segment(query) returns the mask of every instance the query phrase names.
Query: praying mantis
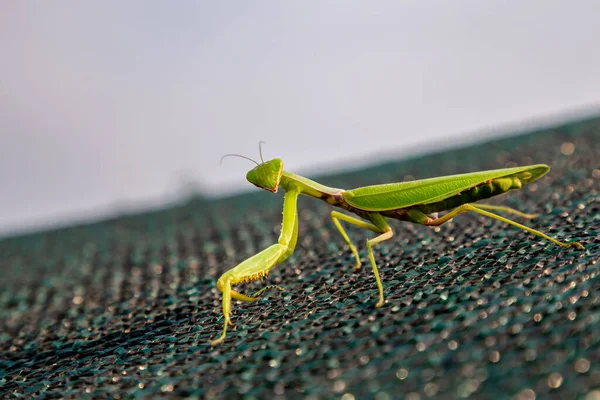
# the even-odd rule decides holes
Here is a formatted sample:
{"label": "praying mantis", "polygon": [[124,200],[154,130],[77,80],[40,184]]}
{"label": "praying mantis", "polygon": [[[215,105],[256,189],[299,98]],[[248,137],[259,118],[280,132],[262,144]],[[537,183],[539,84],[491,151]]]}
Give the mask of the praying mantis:
{"label": "praying mantis", "polygon": [[[522,187],[546,174],[550,168],[544,164],[491,170],[403,182],[375,185],[346,190],[325,186],[309,179],[283,170],[283,161],[278,158],[267,161],[262,160],[262,152],[259,144],[261,163],[237,154],[228,154],[222,157],[237,156],[253,161],[257,165],[245,175],[248,181],[259,188],[275,193],[281,188],[285,191],[281,232],[277,243],[263,250],[222,274],[217,283],[218,290],[222,292],[222,306],[224,324],[221,336],[209,343],[215,345],[225,340],[228,326],[233,326],[230,317],[232,299],[248,302],[256,301],[268,289],[284,290],[280,286],[269,285],[249,296],[231,289],[233,285],[264,279],[274,267],[289,258],[295,249],[298,237],[298,224],[297,201],[299,194],[322,200],[333,206],[354,214],[359,218],[335,210],[331,211],[331,218],[356,259],[355,269],[362,267],[359,253],[342,226],[342,221],[373,232],[378,235],[366,241],[369,258],[380,296],[374,307],[381,307],[384,303],[384,291],[373,253],[373,246],[393,237],[393,231],[386,220],[393,219],[429,226],[439,226],[460,214],[471,211],[509,224],[543,238],[559,246],[585,249],[580,242],[561,242],[543,233],[492,212],[499,211],[530,219],[536,216],[507,207],[473,203]],[[451,210],[440,218],[436,213]]]}

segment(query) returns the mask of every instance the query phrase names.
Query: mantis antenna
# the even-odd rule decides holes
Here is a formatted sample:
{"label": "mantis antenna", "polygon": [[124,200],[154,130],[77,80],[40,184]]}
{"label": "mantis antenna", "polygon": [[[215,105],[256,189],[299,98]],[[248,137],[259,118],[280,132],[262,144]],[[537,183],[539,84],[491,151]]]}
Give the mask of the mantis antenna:
{"label": "mantis antenna", "polygon": [[246,159],[253,162],[257,165],[259,165],[259,163],[252,159],[248,157],[242,155],[236,154],[226,154],[222,156],[220,160],[220,165],[221,165],[224,158],[229,157],[238,157]]}
{"label": "mantis antenna", "polygon": [[261,161],[264,163],[264,161],[262,153],[262,144],[266,144],[266,142],[264,141],[259,141],[259,153]]}

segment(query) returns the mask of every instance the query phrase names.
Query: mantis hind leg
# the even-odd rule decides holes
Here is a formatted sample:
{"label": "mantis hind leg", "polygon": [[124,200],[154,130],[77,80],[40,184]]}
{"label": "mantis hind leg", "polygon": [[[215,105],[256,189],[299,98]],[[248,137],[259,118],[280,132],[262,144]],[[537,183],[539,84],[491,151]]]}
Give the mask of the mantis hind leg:
{"label": "mantis hind leg", "polygon": [[577,242],[565,243],[557,240],[539,231],[516,222],[509,219],[485,210],[483,208],[492,209],[497,209],[502,211],[513,210],[506,207],[496,206],[490,206],[482,207],[479,205],[475,205],[467,203],[460,206],[441,217],[436,219],[430,219],[424,222],[425,225],[432,226],[437,226],[442,224],[453,218],[457,215],[468,211],[472,211],[480,214],[509,224],[543,238],[557,245],[564,247],[576,247],[584,251],[584,246]]}
{"label": "mantis hind leg", "polygon": [[492,210],[504,212],[517,215],[517,216],[522,217],[528,219],[532,219],[537,217],[541,214],[534,214],[524,213],[518,210],[509,207],[503,206],[483,204],[477,204],[476,207],[480,209]]}
{"label": "mantis hind leg", "polygon": [[348,245],[356,260],[356,264],[355,269],[360,269],[361,265],[360,257],[358,253],[356,248],[345,231],[340,222],[340,220],[347,222],[360,227],[364,229],[367,229],[377,233],[382,233],[382,231],[374,225],[368,222],[362,220],[342,213],[337,211],[331,211],[331,218]]}

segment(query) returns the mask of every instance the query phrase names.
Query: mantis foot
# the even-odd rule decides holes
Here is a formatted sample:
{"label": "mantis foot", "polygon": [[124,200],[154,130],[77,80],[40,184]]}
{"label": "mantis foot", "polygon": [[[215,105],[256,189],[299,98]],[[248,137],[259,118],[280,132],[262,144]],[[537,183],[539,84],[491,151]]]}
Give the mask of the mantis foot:
{"label": "mantis foot", "polygon": [[283,287],[275,285],[268,285],[253,294],[252,297],[256,297],[257,298],[261,296],[268,290],[272,289],[276,289],[280,291],[285,291],[285,289]]}
{"label": "mantis foot", "polygon": [[575,247],[581,250],[585,251],[585,248],[581,243],[577,242],[572,242],[570,243],[566,243],[567,247]]}

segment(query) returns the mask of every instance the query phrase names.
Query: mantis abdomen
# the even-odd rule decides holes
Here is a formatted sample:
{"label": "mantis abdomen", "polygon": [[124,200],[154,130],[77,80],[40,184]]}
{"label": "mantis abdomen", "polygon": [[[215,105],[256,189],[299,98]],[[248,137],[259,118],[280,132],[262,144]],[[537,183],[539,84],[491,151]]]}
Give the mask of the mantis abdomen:
{"label": "mantis abdomen", "polygon": [[424,214],[430,214],[455,208],[468,203],[472,203],[481,200],[487,199],[504,193],[513,189],[521,189],[522,183],[518,177],[509,177],[505,178],[501,178],[482,183],[472,188],[453,196],[435,203],[419,205],[418,207]]}

